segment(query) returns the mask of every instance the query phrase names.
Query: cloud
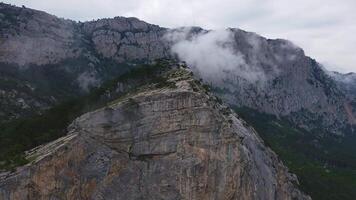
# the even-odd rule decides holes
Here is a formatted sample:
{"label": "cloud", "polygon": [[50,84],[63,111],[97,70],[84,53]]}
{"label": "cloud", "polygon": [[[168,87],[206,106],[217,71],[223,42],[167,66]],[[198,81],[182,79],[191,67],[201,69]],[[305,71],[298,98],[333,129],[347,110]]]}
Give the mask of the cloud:
{"label": "cloud", "polygon": [[92,88],[97,87],[101,84],[100,79],[99,81],[96,77],[96,74],[93,72],[84,72],[78,76],[77,81],[79,85],[80,88],[87,92]]}
{"label": "cloud", "polygon": [[[219,84],[227,80],[233,80],[238,77],[252,83],[262,83],[265,79],[265,73],[257,66],[247,64],[243,55],[233,47],[235,42],[233,37],[233,33],[229,30],[225,30],[203,31],[194,35],[190,34],[193,30],[185,28],[186,29],[178,29],[168,33],[165,38],[171,41],[173,44],[171,49],[173,54],[177,55],[179,59],[188,63],[205,81],[212,82]],[[256,45],[256,51],[258,51],[258,41],[257,39],[252,42]]]}
{"label": "cloud", "polygon": [[302,0],[296,1],[274,0],[263,1],[259,0],[133,0],[129,1],[119,0],[63,0],[59,1],[49,0],[4,0],[6,2],[18,5],[24,5],[49,12],[58,16],[82,21],[106,17],[123,16],[134,16],[151,23],[173,28],[184,26],[201,26],[208,29],[223,29],[229,27],[235,27],[254,32],[270,38],[282,38],[290,40],[305,50],[306,54],[316,59],[323,64],[330,70],[336,70],[344,72],[356,71],[356,38],[354,34],[356,30],[356,0]]}

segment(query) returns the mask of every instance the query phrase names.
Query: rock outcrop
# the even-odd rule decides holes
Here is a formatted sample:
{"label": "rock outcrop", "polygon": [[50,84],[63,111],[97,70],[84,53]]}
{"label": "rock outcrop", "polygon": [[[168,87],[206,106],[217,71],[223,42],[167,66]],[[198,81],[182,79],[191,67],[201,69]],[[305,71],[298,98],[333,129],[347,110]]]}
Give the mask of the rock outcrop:
{"label": "rock outcrop", "polygon": [[83,32],[90,37],[91,40],[96,51],[105,58],[112,59],[118,62],[125,62],[133,60],[152,60],[169,56],[169,48],[162,38],[167,29],[141,21],[135,18],[116,17],[112,19],[103,19],[96,21],[81,23]]}
{"label": "rock outcrop", "polygon": [[68,135],[49,144],[36,148],[28,153],[31,163],[12,172],[0,174],[0,200],[17,199],[252,199],[310,199],[297,188],[297,180],[278,159],[274,153],[264,145],[257,133],[229,109],[221,104],[195,80],[191,77],[188,71],[177,68],[168,74],[169,87],[155,87],[151,86],[113,102],[101,109],[85,114],[74,121],[70,127]]}

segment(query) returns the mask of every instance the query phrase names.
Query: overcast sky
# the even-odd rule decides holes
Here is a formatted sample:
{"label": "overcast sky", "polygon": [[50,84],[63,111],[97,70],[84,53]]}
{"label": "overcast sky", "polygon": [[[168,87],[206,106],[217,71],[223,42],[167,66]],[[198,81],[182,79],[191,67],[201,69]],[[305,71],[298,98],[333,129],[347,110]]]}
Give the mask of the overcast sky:
{"label": "overcast sky", "polygon": [[269,38],[282,38],[290,40],[304,49],[307,55],[316,59],[328,69],[343,72],[356,72],[356,0],[300,0],[296,1],[276,0],[59,0],[5,0],[4,2],[45,11],[60,17],[81,21],[118,16],[133,16],[148,22],[165,27],[190,26],[194,25],[209,29],[219,29],[229,27],[235,27],[254,32]]}

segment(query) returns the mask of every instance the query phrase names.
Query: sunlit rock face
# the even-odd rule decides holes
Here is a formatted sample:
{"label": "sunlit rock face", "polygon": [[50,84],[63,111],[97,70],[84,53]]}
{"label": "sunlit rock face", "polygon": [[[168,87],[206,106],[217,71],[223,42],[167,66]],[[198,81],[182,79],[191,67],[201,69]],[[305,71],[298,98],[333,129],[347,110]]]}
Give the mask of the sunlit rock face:
{"label": "sunlit rock face", "polygon": [[28,154],[34,161],[12,173],[3,174],[0,178],[0,199],[161,199],[289,199],[310,199],[296,188],[298,183],[296,177],[289,173],[273,152],[265,146],[254,130],[226,107],[222,105],[190,77],[174,79],[175,86],[171,88],[152,89],[137,93],[115,102],[101,109],[83,115],[75,120],[70,127],[68,135],[51,143],[33,150]]}

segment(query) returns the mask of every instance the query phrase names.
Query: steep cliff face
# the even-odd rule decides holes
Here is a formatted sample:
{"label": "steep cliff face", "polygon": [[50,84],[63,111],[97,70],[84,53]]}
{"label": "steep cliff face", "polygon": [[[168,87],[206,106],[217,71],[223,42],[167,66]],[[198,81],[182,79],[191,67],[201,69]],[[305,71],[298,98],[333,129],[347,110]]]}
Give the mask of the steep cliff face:
{"label": "steep cliff face", "polygon": [[141,21],[136,18],[116,17],[112,19],[103,19],[96,21],[82,23],[82,31],[90,38],[97,53],[101,55],[105,58],[112,59],[118,62],[125,62],[135,60],[153,60],[155,59],[169,56],[169,48],[162,38],[166,31],[164,28]]}
{"label": "steep cliff face", "polygon": [[112,103],[101,109],[85,114],[74,121],[67,136],[33,150],[28,153],[33,162],[10,173],[3,173],[0,177],[0,199],[157,199],[310,199],[296,188],[297,178],[290,174],[272,151],[265,146],[254,130],[226,107],[219,104],[217,100],[204,90],[201,84],[193,79],[188,71],[177,69],[168,74],[169,87],[146,86],[144,89]]}

